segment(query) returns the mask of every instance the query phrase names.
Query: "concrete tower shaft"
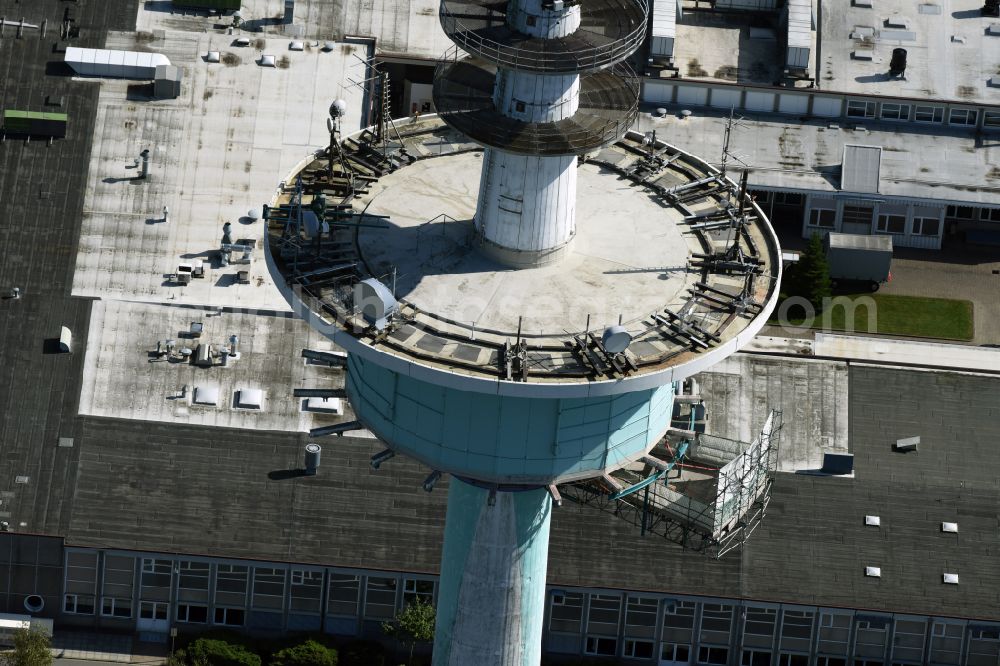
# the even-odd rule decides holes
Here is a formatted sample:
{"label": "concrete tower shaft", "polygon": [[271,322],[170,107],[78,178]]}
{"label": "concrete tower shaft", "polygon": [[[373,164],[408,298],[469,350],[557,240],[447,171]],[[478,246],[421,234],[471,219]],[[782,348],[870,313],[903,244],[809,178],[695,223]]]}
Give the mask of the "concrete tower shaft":
{"label": "concrete tower shaft", "polygon": [[[537,267],[564,258],[576,233],[576,156],[618,140],[631,124],[638,97],[638,87],[627,83],[631,70],[612,69],[583,82],[583,75],[613,68],[633,51],[613,38],[618,34],[632,35],[632,31],[622,29],[623,16],[607,16],[608,3],[573,0],[511,0],[505,7],[502,28],[491,25],[493,16],[487,15],[483,29],[451,19],[446,2],[442,4],[442,24],[457,44],[496,65],[492,93],[478,128],[456,117],[456,89],[474,90],[486,71],[454,56],[456,66],[440,71],[434,95],[442,118],[488,148],[484,155],[475,224],[482,250],[497,262],[518,268]],[[588,22],[600,25],[594,33],[582,29],[585,5],[603,10],[590,15]],[[632,28],[628,12],[624,12],[624,23]],[[532,141],[523,142],[525,135],[535,135]],[[602,18],[616,25],[601,26]],[[587,104],[581,114],[581,96]]]}

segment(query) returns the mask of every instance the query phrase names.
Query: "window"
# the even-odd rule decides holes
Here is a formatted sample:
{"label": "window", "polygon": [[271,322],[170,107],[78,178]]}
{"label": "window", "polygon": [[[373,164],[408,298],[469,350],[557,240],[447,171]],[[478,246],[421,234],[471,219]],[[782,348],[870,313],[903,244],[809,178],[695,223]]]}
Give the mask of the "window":
{"label": "window", "polygon": [[978,111],[973,109],[951,109],[949,115],[949,124],[955,125],[972,126],[976,125],[978,118]]}
{"label": "window", "polygon": [[745,649],[742,653],[742,657],[741,662],[742,666],[770,666],[771,662],[771,653],[767,651]]}
{"label": "window", "polygon": [[210,566],[207,562],[181,561],[179,564],[179,573],[178,588],[184,589],[204,591],[208,589]]}
{"label": "window", "polygon": [[914,119],[916,122],[933,123],[939,123],[943,122],[944,115],[944,111],[943,107],[926,106],[916,105],[914,112]]}
{"label": "window", "polygon": [[124,618],[132,618],[132,610],[131,599],[125,599],[110,597],[104,597],[102,600],[102,606],[101,615],[106,616]]}
{"label": "window", "polygon": [[1000,222],[1000,209],[987,209],[983,208],[985,209],[980,209],[980,219],[985,221],[989,221]]}
{"label": "window", "polygon": [[[68,551],[66,557],[65,592],[69,594],[79,594],[92,597],[96,591],[97,573],[97,553]],[[93,607],[93,601],[91,601],[91,610]]]}
{"label": "window", "polygon": [[166,620],[168,613],[168,605],[165,603],[142,601],[140,604],[140,612],[139,616],[141,619],[156,620]]}
{"label": "window", "polygon": [[932,630],[932,636],[930,650],[930,663],[941,664],[957,665],[961,663],[962,642],[964,631],[963,625],[959,623],[934,622]]}
{"label": "window", "polygon": [[355,575],[331,573],[329,580],[328,603],[327,612],[333,615],[349,616],[353,617],[357,616],[360,591],[360,577]]}
{"label": "window", "polygon": [[718,647],[700,646],[698,653],[698,664],[708,664],[724,666],[728,663],[728,648]]}
{"label": "window", "polygon": [[805,196],[800,193],[778,192],[774,192],[774,201],[775,205],[797,206],[802,204]]}
{"label": "window", "polygon": [[395,613],[397,580],[393,578],[385,578],[370,576],[367,580],[364,617],[370,619],[391,619]]}
{"label": "window", "polygon": [[758,608],[748,607],[745,612],[744,634],[769,637],[773,636],[777,613],[775,609]]}
{"label": "window", "polygon": [[960,219],[966,219],[970,220],[974,218],[974,209],[970,206],[948,206],[946,209],[946,216],[951,218]]}
{"label": "window", "polygon": [[[729,605],[715,604],[705,604],[702,609],[701,640],[707,642],[729,642],[729,633],[731,629],[733,614],[733,607]],[[717,636],[710,636],[713,632]],[[726,634],[721,637],[717,634]]]}
{"label": "window", "polygon": [[905,224],[906,218],[902,215],[892,215],[880,214],[877,219],[876,230],[881,233],[900,234],[905,233]]}
{"label": "window", "polygon": [[64,598],[64,612],[75,614],[85,614],[92,615],[94,612],[94,597],[90,595],[66,594]]}
{"label": "window", "polygon": [[216,582],[216,588],[217,592],[231,593],[238,595],[246,595],[248,576],[248,567],[241,565],[219,564],[217,569]]}
{"label": "window", "polygon": [[198,623],[203,624],[207,622],[208,610],[206,606],[198,604],[179,603],[177,607],[176,619],[178,622],[193,623]]}
{"label": "window", "polygon": [[321,595],[323,580],[323,572],[318,570],[293,570],[291,572],[290,605],[290,610],[298,612],[319,613],[321,609]]}
{"label": "window", "polygon": [[849,100],[847,104],[847,116],[858,118],[875,118],[876,102],[872,101]]}
{"label": "window", "polygon": [[869,206],[853,206],[845,205],[843,209],[842,220],[845,225],[848,224],[871,225],[874,209]]}
{"label": "window", "polygon": [[283,605],[285,582],[285,573],[284,569],[265,567],[254,567],[253,580],[253,593],[252,604],[253,608],[270,609],[281,609]]}
{"label": "window", "polygon": [[784,652],[778,655],[778,666],[809,666],[809,655],[805,654],[788,654]]}
{"label": "window", "polygon": [[821,612],[818,633],[818,640],[817,649],[819,653],[831,654],[841,656],[847,654],[849,641],[851,633],[852,615],[845,613],[839,613]]}
{"label": "window", "polygon": [[987,127],[1000,128],[1000,112],[992,111],[984,111],[983,127]]}
{"label": "window", "polygon": [[585,654],[591,655],[610,656],[616,656],[617,652],[617,639],[607,637],[587,636],[585,647]]}
{"label": "window", "polygon": [[588,618],[588,629],[596,632],[612,634],[617,634],[622,602],[621,596],[615,595],[592,594],[590,598],[590,604]]}
{"label": "window", "polygon": [[887,120],[908,120],[909,116],[910,106],[907,104],[891,103],[882,103],[881,108],[881,118]]}
{"label": "window", "polygon": [[245,621],[245,613],[244,609],[221,607],[216,607],[214,613],[214,624],[230,626],[243,626]]}
{"label": "window", "polygon": [[816,666],[846,666],[846,659],[837,657],[819,656],[821,657],[817,657]]}
{"label": "window", "polygon": [[417,598],[426,603],[432,603],[434,586],[433,581],[428,580],[410,579],[404,579],[404,604],[407,604]]}
{"label": "window", "polygon": [[809,659],[808,655],[781,653],[779,655],[778,666],[809,666]]}
{"label": "window", "polygon": [[675,662],[681,664],[687,664],[690,660],[690,645],[670,643],[663,643],[661,646],[661,661]]}
{"label": "window", "polygon": [[809,226],[825,228],[834,228],[836,219],[836,211],[828,209],[817,209],[810,209]]}
{"label": "window", "polygon": [[940,221],[936,218],[917,217],[913,219],[913,235],[933,236],[937,236],[940,229]]}
{"label": "window", "polygon": [[626,639],[624,647],[624,657],[640,659],[651,659],[654,654],[654,647],[652,641]]}
{"label": "window", "polygon": [[806,639],[810,639],[812,635],[813,613],[808,611],[801,611],[785,610],[783,616],[781,634],[783,638]]}
{"label": "window", "polygon": [[143,558],[142,563],[141,586],[146,587],[154,587],[169,588],[171,583],[172,563],[170,560],[149,559]]}
{"label": "window", "polygon": [[696,603],[688,601],[678,601],[674,602],[668,601],[665,611],[663,621],[665,628],[689,629],[693,628]]}
{"label": "window", "polygon": [[656,622],[659,600],[655,598],[634,597],[629,596],[627,600],[626,615],[626,634],[630,627],[639,631],[631,633],[635,634],[639,632],[643,635],[652,636]]}
{"label": "window", "polygon": [[550,605],[550,612],[549,631],[556,632],[580,633],[581,629],[583,595],[578,593],[553,593]]}

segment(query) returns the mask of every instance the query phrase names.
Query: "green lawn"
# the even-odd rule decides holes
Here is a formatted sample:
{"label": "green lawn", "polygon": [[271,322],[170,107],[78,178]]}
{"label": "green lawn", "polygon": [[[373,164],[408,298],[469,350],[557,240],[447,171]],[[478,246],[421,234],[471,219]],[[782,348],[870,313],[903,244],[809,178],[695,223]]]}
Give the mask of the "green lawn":
{"label": "green lawn", "polygon": [[812,328],[824,330],[911,336],[957,340],[971,340],[974,334],[972,301],[961,300],[860,293],[834,297],[830,306],[816,316],[813,322],[806,322],[801,307],[779,308],[770,321],[771,325],[781,325],[778,314],[786,314],[787,325],[796,326],[807,325]]}

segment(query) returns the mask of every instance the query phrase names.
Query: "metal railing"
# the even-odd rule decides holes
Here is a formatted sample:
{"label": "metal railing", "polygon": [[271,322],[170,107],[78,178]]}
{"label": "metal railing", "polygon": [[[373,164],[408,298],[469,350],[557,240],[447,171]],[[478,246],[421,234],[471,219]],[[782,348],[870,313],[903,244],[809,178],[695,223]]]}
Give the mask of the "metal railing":
{"label": "metal railing", "polygon": [[458,60],[458,48],[453,48],[439,63],[435,73],[434,100],[439,116],[452,127],[477,143],[517,154],[538,155],[568,155],[588,152],[619,140],[634,123],[638,114],[639,94],[639,80],[632,68],[622,61],[609,70],[581,75],[579,107],[573,116],[562,120],[547,122],[530,122],[508,117],[495,107],[491,93],[493,73],[469,60]]}
{"label": "metal railing", "polygon": [[[440,19],[443,30],[450,39],[467,52],[504,68],[532,72],[582,72],[606,68],[627,58],[639,48],[645,39],[648,13],[646,0],[584,0],[580,1],[582,25],[577,31],[566,37],[555,39],[532,39],[511,30],[505,23],[505,14],[487,9],[481,18],[470,11],[484,8],[475,2],[464,3],[459,0],[441,0]],[[595,23],[600,23],[602,15],[632,18],[627,30],[610,31],[603,25],[604,32],[592,29]],[[608,42],[594,47],[593,42],[604,40]],[[545,44],[545,49],[533,47]]]}

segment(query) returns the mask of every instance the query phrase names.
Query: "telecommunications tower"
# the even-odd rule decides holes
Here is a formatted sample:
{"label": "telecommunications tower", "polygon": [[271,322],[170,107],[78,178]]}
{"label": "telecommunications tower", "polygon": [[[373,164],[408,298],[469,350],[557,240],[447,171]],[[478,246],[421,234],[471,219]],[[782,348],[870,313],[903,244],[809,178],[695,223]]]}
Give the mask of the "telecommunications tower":
{"label": "telecommunications tower", "polygon": [[769,222],[744,191],[705,161],[657,138],[628,131],[638,115],[638,79],[625,62],[646,36],[645,0],[442,0],[441,25],[457,46],[437,67],[433,95],[438,114],[397,121],[393,138],[366,130],[341,138],[294,168],[266,207],[268,268],[296,313],[347,351],[345,391],[356,420],[316,430],[315,437],[365,426],[388,447],[371,458],[375,469],[399,453],[428,466],[427,490],[448,476],[448,505],[437,601],[434,665],[538,665],[541,654],[550,522],[562,485],[574,497],[597,493],[616,502],[643,488],[663,488],[641,507],[644,529],[648,517],[685,523],[685,540],[723,545],[761,513],[768,482],[770,419],[754,444],[722,446],[716,477],[699,468],[698,488],[716,483],[718,501],[686,500],[680,462],[699,453],[694,410],[688,427],[678,426],[679,405],[697,403],[683,382],[741,348],[762,328],[776,303],[781,253]]}

